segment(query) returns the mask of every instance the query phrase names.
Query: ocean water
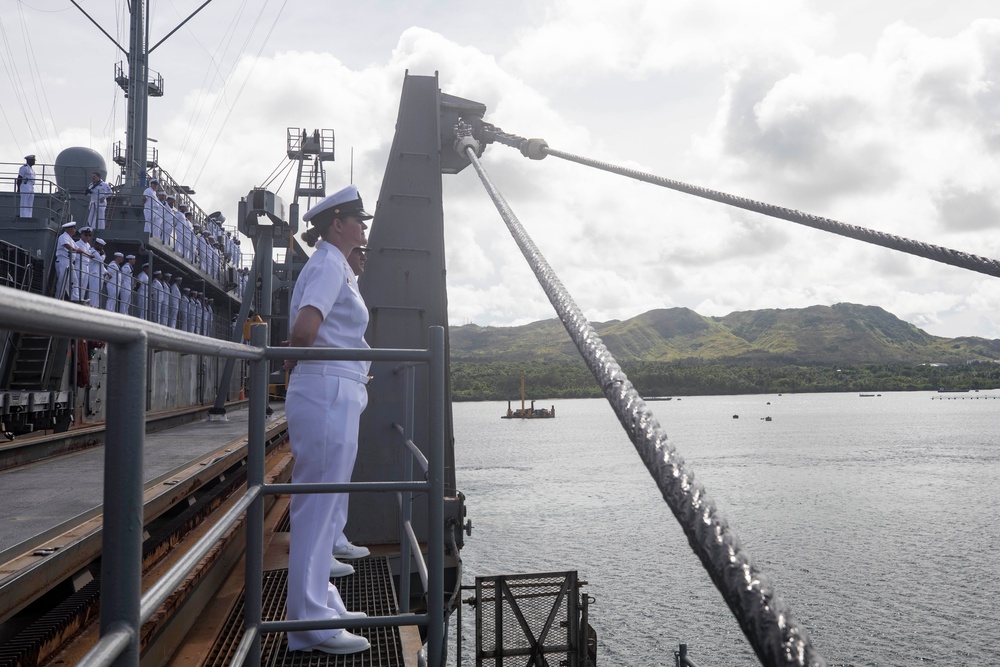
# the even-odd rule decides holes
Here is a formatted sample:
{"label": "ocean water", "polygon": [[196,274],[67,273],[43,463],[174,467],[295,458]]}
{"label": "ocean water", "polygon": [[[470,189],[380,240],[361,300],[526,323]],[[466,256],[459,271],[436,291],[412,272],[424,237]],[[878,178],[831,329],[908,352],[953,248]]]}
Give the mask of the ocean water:
{"label": "ocean water", "polygon": [[[672,441],[813,640],[813,644],[831,665],[876,666],[931,664],[1000,666],[1000,390],[970,394],[886,393],[874,398],[850,394],[802,394],[676,398],[649,404]],[[473,531],[462,552],[466,585],[478,575],[577,569],[591,597],[590,620],[599,637],[599,665],[673,665],[673,653],[682,642],[700,667],[758,664],[740,629],[708,578],[606,401],[595,399],[538,402],[539,407],[556,404],[556,420],[500,420],[507,403],[459,403],[454,406],[458,487],[465,493]],[[463,609],[464,664],[472,664],[475,638],[472,611]]]}

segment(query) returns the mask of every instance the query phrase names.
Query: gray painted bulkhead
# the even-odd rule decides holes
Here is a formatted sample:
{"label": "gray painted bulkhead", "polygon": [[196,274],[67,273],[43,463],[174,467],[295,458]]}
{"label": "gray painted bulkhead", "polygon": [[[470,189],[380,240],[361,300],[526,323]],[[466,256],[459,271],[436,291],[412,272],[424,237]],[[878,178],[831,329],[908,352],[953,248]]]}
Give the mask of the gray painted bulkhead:
{"label": "gray painted bulkhead", "polygon": [[[457,173],[465,164],[451,149],[451,135],[459,107],[481,117],[485,106],[440,93],[437,76],[406,76],[403,86],[395,135],[371,227],[367,267],[359,283],[371,316],[365,339],[375,348],[427,348],[429,326],[444,326],[447,346],[448,319],[441,173]],[[395,363],[373,363],[369,388],[370,403],[361,420],[358,457],[353,476],[354,481],[374,481],[400,478],[403,458],[410,456],[393,424],[405,425],[404,376]],[[379,544],[399,542],[399,508],[395,494],[352,494],[347,531],[348,538],[359,543]],[[427,368],[416,366],[413,442],[426,454],[428,437]],[[445,454],[445,496],[456,496],[450,367],[446,375]],[[413,507],[415,532],[421,540],[426,539],[426,504],[418,497]]]}

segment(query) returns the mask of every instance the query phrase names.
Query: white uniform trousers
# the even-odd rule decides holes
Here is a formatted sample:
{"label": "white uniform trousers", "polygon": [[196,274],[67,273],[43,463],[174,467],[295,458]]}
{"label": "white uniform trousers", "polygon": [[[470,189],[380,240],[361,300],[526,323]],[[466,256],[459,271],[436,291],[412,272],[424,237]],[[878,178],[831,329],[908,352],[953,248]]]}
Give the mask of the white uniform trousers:
{"label": "white uniform trousers", "polygon": [[105,306],[105,310],[113,312],[116,312],[118,305],[119,286],[118,281],[118,276],[114,274],[106,281],[105,288],[106,297]]}
{"label": "white uniform trousers", "polygon": [[74,254],[72,261],[71,293],[70,298],[72,302],[78,302],[87,299],[86,290],[89,285],[89,280],[84,270],[84,262],[89,266],[90,257],[79,254]]}
{"label": "white uniform trousers", "polygon": [[147,283],[139,282],[137,293],[137,316],[142,319],[147,320],[148,316],[149,288]]}
{"label": "white uniform trousers", "polygon": [[33,205],[34,195],[33,186],[26,188],[23,183],[20,190],[20,218],[33,218]]}
{"label": "white uniform trousers", "polygon": [[101,230],[105,229],[106,221],[106,214],[107,204],[106,201],[103,203],[90,202],[88,210],[88,225],[96,229]]}
{"label": "white uniform trousers", "polygon": [[92,307],[99,308],[101,297],[101,274],[103,271],[103,263],[99,261],[93,262],[92,260],[88,276],[89,289],[88,293],[89,297],[89,302]]}
{"label": "white uniform trousers", "polygon": [[[331,375],[306,374],[293,370],[287,392],[285,405],[292,451],[295,457],[292,483],[340,483],[350,481],[357,455],[359,420],[368,400],[366,385],[359,382]],[[337,619],[346,609],[337,589],[328,579],[335,537],[342,532],[347,518],[348,494],[292,494],[290,508],[291,536],[288,567],[287,618],[294,620]],[[323,630],[288,632],[288,648],[293,651],[314,646],[339,633],[339,630]]]}
{"label": "white uniform trousers", "polygon": [[133,281],[131,275],[122,274],[121,279],[122,283],[119,287],[119,292],[118,297],[119,301],[118,306],[118,312],[122,314],[130,314],[130,308],[133,294],[133,290],[131,286]]}
{"label": "white uniform trousers", "polygon": [[[56,287],[55,298],[60,299],[64,299],[68,293],[70,288],[71,273],[70,268],[70,263],[69,259],[65,259],[60,256],[56,261]],[[60,248],[60,255],[65,254]]]}

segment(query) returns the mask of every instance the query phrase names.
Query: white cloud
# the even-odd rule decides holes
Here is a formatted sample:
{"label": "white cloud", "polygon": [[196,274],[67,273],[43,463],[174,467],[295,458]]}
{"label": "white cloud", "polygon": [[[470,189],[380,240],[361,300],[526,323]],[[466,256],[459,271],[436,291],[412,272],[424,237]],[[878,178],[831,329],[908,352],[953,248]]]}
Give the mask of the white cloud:
{"label": "white cloud", "polygon": [[[336,129],[337,161],[326,165],[330,188],[348,181],[352,174],[367,202],[376,203],[391,140],[403,74],[440,75],[441,90],[487,104],[487,120],[514,134],[543,137],[555,148],[924,241],[993,257],[1000,255],[1000,238],[988,232],[1000,208],[993,186],[1000,174],[995,148],[1000,144],[1000,20],[966,21],[958,34],[936,35],[900,22],[864,26],[878,41],[839,48],[865,16],[831,14],[795,0],[732,2],[554,0],[537,4],[516,3],[486,23],[471,21],[458,2],[428,11],[377,2],[346,20],[344,35],[332,40],[310,13],[290,5],[267,50],[224,51],[207,28],[192,42],[183,31],[152,63],[167,74],[168,97],[153,101],[150,127],[167,170],[197,188],[201,208],[234,213],[239,197],[263,182],[285,155],[285,127]],[[787,308],[847,301],[878,305],[939,333],[999,336],[997,282],[954,269],[550,158],[535,163],[500,145],[488,147],[483,164],[586,314],[596,320],[623,319],[655,307],[684,306],[710,316],[754,308]],[[471,170],[444,179],[449,298],[453,321],[506,325],[552,317],[552,309]],[[78,77],[66,77],[68,49],[39,52],[43,79],[66,78],[63,103],[49,111],[29,94],[24,102],[50,137],[21,127],[19,104],[3,104],[14,133],[0,136],[3,154],[22,155],[29,135],[57,148],[75,143],[106,151],[123,136],[124,108],[94,65],[82,68],[101,84],[89,92]],[[48,15],[52,38],[72,45],[85,29]],[[88,46],[87,56],[115,56],[106,46]],[[18,100],[0,76],[4,100]],[[9,31],[13,14],[0,10]],[[290,179],[280,192],[290,202]]]}

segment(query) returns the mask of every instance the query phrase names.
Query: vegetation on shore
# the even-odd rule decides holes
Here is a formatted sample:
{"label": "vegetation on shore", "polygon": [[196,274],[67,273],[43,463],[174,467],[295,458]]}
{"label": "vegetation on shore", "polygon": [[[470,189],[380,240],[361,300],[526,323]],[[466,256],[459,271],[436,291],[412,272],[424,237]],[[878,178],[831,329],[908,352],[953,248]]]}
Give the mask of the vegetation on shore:
{"label": "vegetation on shore", "polygon": [[[804,366],[790,365],[759,367],[709,363],[627,362],[621,367],[642,396],[673,396],[821,392],[842,392],[935,391],[941,388],[974,390],[1000,388],[1000,364],[982,363],[943,366],[890,364],[871,364],[847,366]],[[600,387],[583,362],[545,363],[496,361],[492,362],[452,362],[452,392],[455,401],[500,400],[519,400],[521,374],[525,379],[527,399],[589,398],[602,396]]]}

